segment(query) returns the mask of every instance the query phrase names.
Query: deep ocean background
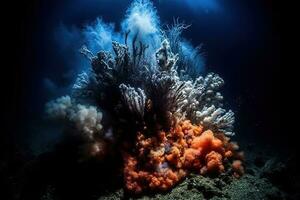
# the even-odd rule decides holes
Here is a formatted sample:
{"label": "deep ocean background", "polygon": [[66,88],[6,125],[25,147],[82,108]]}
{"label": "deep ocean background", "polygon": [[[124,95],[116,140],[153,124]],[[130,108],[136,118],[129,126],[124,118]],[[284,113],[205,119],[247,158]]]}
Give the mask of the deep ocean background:
{"label": "deep ocean background", "polygon": [[[282,133],[281,126],[281,99],[285,92],[281,89],[281,43],[280,12],[278,7],[273,0],[210,0],[188,1],[172,0],[155,0],[154,4],[162,23],[171,23],[176,17],[192,25],[183,35],[195,45],[201,44],[206,63],[205,72],[216,72],[224,79],[226,84],[222,91],[224,95],[227,108],[231,108],[236,114],[236,140],[242,143],[251,143],[258,146],[272,147],[276,153],[291,153],[294,149],[293,133],[288,132]],[[8,63],[3,71],[4,101],[4,130],[1,134],[0,143],[1,167],[8,168],[7,174],[16,172],[31,157],[45,151],[58,141],[60,137],[56,130],[43,123],[43,114],[44,104],[50,99],[68,93],[68,89],[72,84],[77,73],[87,64],[77,51],[82,44],[72,43],[77,40],[75,35],[62,34],[58,31],[62,25],[66,27],[71,31],[93,21],[98,17],[102,17],[103,21],[119,23],[131,1],[125,0],[75,0],[55,1],[37,0],[18,3],[7,8],[11,13],[5,16],[10,19],[5,26],[6,40],[10,42],[6,50]]]}

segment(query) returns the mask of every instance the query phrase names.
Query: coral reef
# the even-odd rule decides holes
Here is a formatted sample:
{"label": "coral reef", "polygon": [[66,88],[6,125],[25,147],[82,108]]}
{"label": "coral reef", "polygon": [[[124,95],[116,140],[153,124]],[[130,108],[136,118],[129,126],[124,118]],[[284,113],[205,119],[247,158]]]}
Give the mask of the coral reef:
{"label": "coral reef", "polygon": [[[124,22],[129,29],[124,32],[124,44],[116,41],[111,41],[112,46],[111,51],[104,49],[95,54],[85,44],[79,51],[86,56],[91,64],[90,70],[79,74],[72,91],[71,96],[66,96],[50,102],[46,106],[47,113],[51,116],[67,123],[66,132],[74,134],[82,140],[79,150],[88,158],[103,159],[108,152],[107,148],[111,147],[110,151],[122,154],[124,162],[124,180],[127,190],[134,193],[139,193],[149,190],[166,190],[171,188],[190,173],[194,172],[203,175],[215,176],[225,172],[232,171],[231,176],[240,177],[243,173],[242,154],[237,152],[239,147],[228,138],[233,135],[234,114],[231,110],[227,111],[223,108],[222,102],[223,97],[219,91],[225,81],[218,75],[212,72],[203,77],[197,72],[200,64],[201,56],[195,48],[191,53],[192,57],[186,53],[187,49],[192,49],[181,36],[181,32],[188,27],[177,21],[166,29],[160,31],[155,10],[149,1],[135,1],[128,12],[128,16]],[[151,24],[148,28],[142,23]]]}

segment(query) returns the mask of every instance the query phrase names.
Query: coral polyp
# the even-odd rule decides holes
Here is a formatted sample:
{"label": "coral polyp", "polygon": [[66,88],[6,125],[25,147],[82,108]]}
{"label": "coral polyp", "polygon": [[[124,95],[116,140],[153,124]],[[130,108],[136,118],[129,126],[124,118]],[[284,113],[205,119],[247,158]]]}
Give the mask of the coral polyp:
{"label": "coral polyp", "polygon": [[[122,154],[124,165],[119,167],[123,169],[124,184],[128,191],[135,193],[139,193],[151,190],[156,191],[170,189],[191,173],[214,176],[227,172],[233,176],[238,177],[243,174],[242,154],[238,152],[238,147],[235,143],[231,142],[229,137],[233,135],[234,113],[223,108],[223,96],[219,92],[225,81],[218,75],[214,73],[208,73],[205,77],[200,74],[202,55],[182,38],[181,32],[188,27],[178,21],[164,29],[158,26],[158,18],[152,4],[147,1],[135,1],[124,23],[129,29],[123,30],[124,41],[111,41],[111,49],[104,49],[96,53],[91,51],[88,46],[84,46],[79,50],[90,61],[91,67],[79,75],[75,83],[71,94],[47,103],[47,111],[49,115],[67,123],[66,129],[81,141],[79,149],[84,158],[104,159],[108,153]],[[142,19],[138,19],[145,10],[146,17],[156,18],[147,21],[151,26],[151,31],[143,28]]]}

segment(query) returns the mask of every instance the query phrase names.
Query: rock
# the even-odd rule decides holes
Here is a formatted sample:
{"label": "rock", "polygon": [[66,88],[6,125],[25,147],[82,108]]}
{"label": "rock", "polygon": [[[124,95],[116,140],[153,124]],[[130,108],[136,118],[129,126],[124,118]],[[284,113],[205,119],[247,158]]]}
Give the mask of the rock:
{"label": "rock", "polygon": [[278,189],[265,179],[262,179],[258,177],[249,175],[244,175],[241,179],[234,181],[223,189],[227,192],[230,197],[229,200],[253,200],[270,199],[276,199],[270,197],[277,197],[281,199],[282,199],[282,195]]}
{"label": "rock", "polygon": [[128,197],[124,196],[123,188],[113,193],[108,194],[98,199],[99,200],[111,200],[124,199],[147,200],[191,200],[249,200],[269,200],[286,199],[282,192],[278,188],[273,186],[267,179],[258,177],[260,176],[245,175],[238,179],[232,179],[229,183],[225,183],[220,177],[214,178],[204,177],[200,175],[192,175],[181,183],[171,190],[163,193],[149,194],[144,194],[143,196],[135,197],[130,196]]}
{"label": "rock", "polygon": [[259,167],[263,167],[265,163],[265,161],[263,157],[261,156],[257,156],[254,158],[254,162],[255,166]]}
{"label": "rock", "polygon": [[209,199],[215,196],[219,196],[220,197],[225,196],[225,195],[220,189],[217,185],[216,182],[220,183],[222,181],[219,179],[214,179],[216,180],[207,177],[199,176],[201,175],[197,175],[188,180],[188,187],[190,188],[194,188],[201,192],[206,199]]}
{"label": "rock", "polygon": [[280,181],[283,177],[286,172],[286,166],[284,163],[280,162],[275,159],[269,159],[262,168],[261,171],[260,177],[261,175],[261,177],[269,179],[272,183],[276,183],[280,182]]}
{"label": "rock", "polygon": [[124,198],[124,190],[122,189],[120,189],[114,192],[109,193],[106,195],[104,195],[97,199],[100,200],[119,200]]}

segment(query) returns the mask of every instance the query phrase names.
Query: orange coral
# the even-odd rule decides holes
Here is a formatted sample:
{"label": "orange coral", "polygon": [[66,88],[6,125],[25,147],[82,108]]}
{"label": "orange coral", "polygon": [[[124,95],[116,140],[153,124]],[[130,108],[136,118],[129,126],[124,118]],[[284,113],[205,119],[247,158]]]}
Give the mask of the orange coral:
{"label": "orange coral", "polygon": [[244,174],[244,167],[242,166],[242,162],[239,160],[235,160],[235,162],[234,160],[232,164],[232,168],[234,172],[234,173],[233,175],[238,178],[243,174]]}
{"label": "orange coral", "polygon": [[141,132],[137,134],[136,142],[134,148],[136,153],[129,154],[125,153],[123,157],[125,162],[124,173],[124,178],[127,190],[138,193],[148,189],[157,190],[165,190],[171,188],[183,178],[191,171],[197,172],[203,175],[208,174],[218,174],[225,171],[224,163],[237,158],[231,165],[234,172],[234,176],[238,177],[242,175],[244,170],[240,160],[241,154],[237,153],[238,148],[237,144],[230,142],[229,138],[222,133],[214,133],[210,130],[206,130],[200,125],[194,125],[188,120],[177,122],[176,126],[167,132],[162,131],[158,132],[156,136],[147,137]]}
{"label": "orange coral", "polygon": [[206,166],[205,166],[201,169],[201,173],[204,174],[208,172],[215,172],[220,173],[224,171],[224,168],[222,160],[222,155],[214,151],[211,151],[210,153],[206,155]]}
{"label": "orange coral", "polygon": [[[125,167],[124,172],[125,182],[127,189],[136,193],[140,193],[142,191],[146,189],[160,189],[165,190],[172,187],[175,184],[186,175],[185,171],[180,169],[176,171],[171,170],[173,169],[168,168],[162,169],[158,169],[154,171],[140,170],[138,170],[138,164],[137,159],[131,156],[127,155],[125,157]],[[158,167],[162,168],[163,167],[158,165],[157,167]]]}

